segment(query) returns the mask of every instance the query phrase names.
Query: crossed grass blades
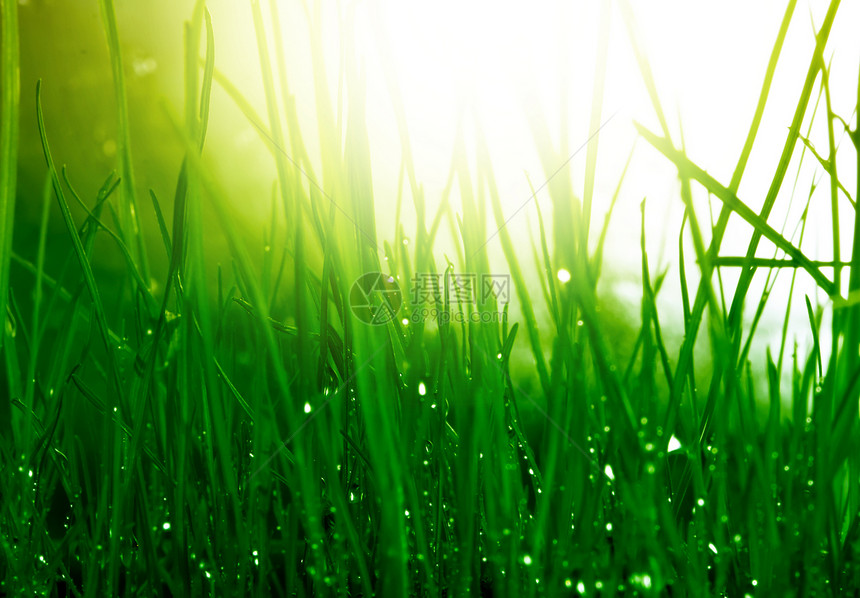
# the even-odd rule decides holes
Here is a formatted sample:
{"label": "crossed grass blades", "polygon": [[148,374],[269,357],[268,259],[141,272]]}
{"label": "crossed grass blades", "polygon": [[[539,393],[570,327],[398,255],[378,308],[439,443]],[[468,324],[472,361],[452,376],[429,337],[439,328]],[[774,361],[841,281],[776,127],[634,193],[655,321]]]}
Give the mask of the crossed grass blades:
{"label": "crossed grass blades", "polygon": [[[593,232],[591,213],[599,136],[589,141],[581,196],[564,169],[547,184],[553,229],[545,229],[540,202],[535,203],[541,232],[530,255],[513,247],[487,150],[478,131],[477,164],[470,170],[459,145],[450,166],[463,202],[457,226],[447,202],[426,201],[414,169],[396,84],[390,86],[403,141],[402,177],[418,215],[410,244],[400,223],[389,243],[377,232],[361,96],[352,97],[343,120],[333,109],[324,68],[316,80],[322,161],[318,175],[305,148],[282,60],[278,5],[251,1],[266,99],[265,120],[215,66],[215,30],[203,3],[197,5],[186,28],[184,116],[166,110],[184,149],[169,219],[154,192],[146,196],[135,187],[119,32],[111,0],[101,0],[118,105],[118,167],[91,202],[75,193],[72,174],[54,164],[40,100],[36,133],[18,119],[19,89],[31,94],[34,81],[18,81],[17,2],[3,0],[0,82],[0,308],[2,327],[2,475],[0,479],[0,591],[9,595],[278,595],[427,596],[473,594],[500,596],[619,595],[846,595],[860,588],[857,402],[860,271],[860,233],[847,263],[839,255],[838,206],[849,193],[837,175],[835,153],[842,125],[860,156],[858,132],[832,111],[824,49],[840,2],[830,2],[763,209],[755,213],[737,194],[764,110],[785,35],[797,4],[790,0],[778,32],[747,138],[730,182],[720,183],[691,161],[672,138],[626,2],[620,4],[662,132],[639,129],[646,142],[677,166],[686,219],[678,244],[685,338],[680,347],[665,344],[656,298],[668,274],[650,269],[643,228],[641,315],[634,350],[624,361],[610,350],[597,290],[608,223]],[[451,323],[451,319],[367,326],[349,311],[349,287],[361,274],[380,271],[407,282],[414,272],[488,272],[492,237],[498,237],[516,290],[517,321]],[[227,93],[256,127],[277,168],[277,187],[260,251],[234,227],[234,206],[202,159],[214,84]],[[794,236],[775,229],[768,218],[796,153],[816,161],[831,193],[834,260],[814,261],[801,250],[805,219]],[[18,134],[40,134],[47,166],[36,256],[19,254],[12,240],[15,182]],[[806,311],[816,342],[809,355],[784,359],[791,337],[786,318],[777,358],[750,350],[764,308]],[[810,277],[834,301],[830,348],[818,343],[824,308],[807,299],[750,295],[752,277]],[[215,214],[230,247],[230,260],[209,280],[202,213]],[[109,237],[125,262],[121,281],[106,281],[91,262],[96,237]],[[755,231],[745,256],[723,256],[719,249],[732,213]],[[718,219],[704,229],[692,206],[694,185],[723,203]],[[459,242],[454,262],[438,261],[433,241],[447,218]],[[826,156],[815,152],[801,126],[825,118],[829,142]],[[597,64],[590,129],[601,124],[605,51]],[[49,206],[58,203],[68,237],[48,238]],[[138,217],[153,209],[160,243],[147,244]],[[70,246],[65,262],[46,263],[47,242]],[[533,260],[541,275],[539,290],[526,285],[522,260]],[[517,342],[530,348],[534,362],[513,368],[512,353]],[[122,284],[121,302],[105,302],[100,292],[106,282]],[[685,269],[684,234],[692,237],[698,272]],[[724,288],[720,271],[742,267],[736,288]],[[348,89],[361,89],[355,64],[341,70]],[[546,151],[544,172],[555,173],[565,156]],[[610,7],[606,2],[598,44],[606,48]],[[712,367],[695,368],[695,347],[704,347]],[[312,52],[322,65],[320,32],[311,30]],[[775,248],[772,260],[759,257],[761,238]],[[537,327],[539,308],[548,311],[550,326]],[[546,137],[545,123],[533,120],[537,139]],[[759,377],[766,379],[767,395],[755,396]],[[492,296],[474,309],[498,310]],[[555,276],[562,267],[572,276],[567,284]]]}

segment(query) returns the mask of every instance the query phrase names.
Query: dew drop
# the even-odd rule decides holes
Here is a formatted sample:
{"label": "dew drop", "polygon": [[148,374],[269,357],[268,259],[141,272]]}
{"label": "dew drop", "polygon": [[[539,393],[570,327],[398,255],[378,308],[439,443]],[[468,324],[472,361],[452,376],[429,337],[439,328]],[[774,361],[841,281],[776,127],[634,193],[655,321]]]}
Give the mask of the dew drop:
{"label": "dew drop", "polygon": [[612,469],[610,465],[608,464],[607,464],[604,469],[605,474],[610,480],[614,480],[614,474]]}

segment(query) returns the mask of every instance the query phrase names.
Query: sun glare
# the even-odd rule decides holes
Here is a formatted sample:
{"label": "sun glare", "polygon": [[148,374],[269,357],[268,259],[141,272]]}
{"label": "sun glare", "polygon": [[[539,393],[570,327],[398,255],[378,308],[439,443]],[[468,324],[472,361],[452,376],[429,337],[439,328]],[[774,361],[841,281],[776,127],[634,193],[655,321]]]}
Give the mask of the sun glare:
{"label": "sun glare", "polygon": [[[683,132],[689,154],[727,180],[746,135],[778,25],[781,4],[773,1],[753,5],[735,0],[705,10],[678,0],[663,0],[644,7],[632,3],[560,2],[519,3],[445,0],[428,4],[383,0],[327,5],[306,10],[299,4],[285,3],[280,11],[285,66],[306,142],[318,161],[317,119],[320,105],[313,79],[324,76],[337,122],[347,123],[351,89],[343,83],[350,64],[360,70],[373,168],[374,197],[382,231],[392,218],[404,152],[396,115],[402,114],[418,184],[422,185],[429,210],[435,210],[448,181],[453,157],[461,142],[467,163],[474,165],[474,143],[477,130],[487,142],[504,209],[508,215],[530,200],[531,184],[537,188],[562,164],[573,180],[573,189],[582,194],[586,151],[579,150],[594,132],[591,114],[595,84],[603,80],[599,138],[594,207],[595,218],[605,213],[622,168],[637,136],[632,124],[635,120],[662,135],[652,101],[642,81],[628,26],[632,23],[641,53],[650,63],[668,125],[675,139]],[[676,175],[659,157],[646,149],[628,171],[620,202],[636,206],[647,195],[656,224],[681,215],[681,205],[667,204],[662,198],[674,194]],[[778,69],[752,162],[760,167],[761,156],[778,154],[779,139],[793,111],[793,98],[802,83],[802,72]],[[259,64],[254,43],[233,40],[223,63],[241,78],[254,78],[252,66]],[[790,28],[783,51],[785,64],[802,64],[815,39],[799,20]],[[765,157],[761,177],[746,176],[740,190],[751,195],[754,206],[765,189],[770,165]],[[623,240],[639,227],[639,209],[621,210],[615,221]],[[846,19],[833,31],[834,46],[856,46],[845,26]],[[534,211],[528,210],[509,225],[514,235],[525,235]],[[323,60],[314,62],[310,57],[312,32],[319,32]],[[825,5],[815,2],[808,8],[813,22],[821,22]],[[243,11],[226,4],[220,10],[241,22]],[[632,253],[614,250],[611,243],[608,250],[622,264]],[[605,43],[605,73],[594,76]],[[834,97],[852,97],[835,88],[852,82],[833,81]],[[408,180],[404,188],[406,216],[411,206]],[[837,60],[852,60],[852,51],[836,52]],[[452,204],[457,207],[458,185],[452,186]],[[254,99],[263,114],[262,88]],[[548,202],[546,189],[535,199]]]}
{"label": "sun glare", "polygon": [[[597,144],[591,228],[603,220],[631,150],[636,152],[624,179],[606,245],[607,261],[620,276],[639,272],[638,240],[643,197],[647,199],[645,219],[649,250],[657,263],[676,252],[677,240],[661,233],[679,228],[684,209],[677,197],[677,171],[646,143],[637,145],[636,121],[660,136],[665,134],[641,73],[637,55],[649,64],[667,126],[676,144],[683,138],[688,155],[727,185],[749,128],[778,27],[782,4],[774,0],[753,5],[737,0],[704,9],[679,0],[662,0],[645,6],[626,2],[548,2],[522,3],[448,0],[427,4],[387,0],[369,0],[355,3],[279,4],[282,45],[269,47],[275,62],[280,58],[295,103],[302,136],[323,186],[318,120],[325,109],[344,135],[351,118],[362,118],[367,130],[378,232],[386,239],[394,236],[397,196],[403,196],[401,219],[408,239],[415,220],[409,172],[404,170],[404,143],[408,144],[416,178],[431,218],[450,189],[448,200],[454,214],[463,214],[460,195],[465,188],[477,193],[476,141],[482,139],[488,150],[507,229],[516,242],[527,242],[537,231],[536,202],[551,228],[553,201],[544,183],[552,176],[569,177],[577,201],[584,195],[587,143]],[[738,195],[755,210],[761,207],[814,43],[813,25],[795,18],[790,26],[750,160]],[[212,2],[213,19],[233,20],[247,36],[223,36],[218,64],[241,86],[260,114],[266,114],[264,92],[258,81],[259,59],[249,12],[223,0]],[[849,5],[831,35],[834,71],[856,72],[857,42],[848,25],[860,7]],[[743,254],[752,229],[732,219],[723,244],[726,254]],[[772,216],[774,222],[796,222],[805,206],[788,201],[788,185]],[[844,77],[831,81],[833,102],[850,102],[857,82]],[[717,212],[719,205],[698,187],[692,190],[699,213]],[[441,226],[435,245],[440,251],[453,252],[452,226]],[[272,180],[274,168],[261,149],[255,168],[261,180]],[[814,243],[818,230],[830,230],[813,212],[806,242]],[[815,2],[807,9],[812,23],[820,25],[827,5]],[[817,122],[809,141],[826,148],[826,130]],[[468,185],[451,176],[454,161],[461,159]],[[349,110],[359,96],[364,106],[363,116],[355,117]],[[485,224],[488,236],[497,227],[489,210]],[[816,164],[806,161],[803,181],[813,176]],[[849,115],[854,105],[834,105],[834,112]],[[268,216],[267,199],[256,210],[263,218]],[[328,96],[321,102],[319,81],[325,81]],[[265,26],[270,33],[276,25],[266,11]],[[492,250],[489,258],[503,264],[501,252]],[[246,122],[245,139],[259,134]],[[851,172],[855,165],[839,163],[840,172]],[[639,290],[634,283],[629,290],[634,301]],[[592,114],[595,98],[600,100],[599,110]],[[615,290],[624,297],[623,283]]]}

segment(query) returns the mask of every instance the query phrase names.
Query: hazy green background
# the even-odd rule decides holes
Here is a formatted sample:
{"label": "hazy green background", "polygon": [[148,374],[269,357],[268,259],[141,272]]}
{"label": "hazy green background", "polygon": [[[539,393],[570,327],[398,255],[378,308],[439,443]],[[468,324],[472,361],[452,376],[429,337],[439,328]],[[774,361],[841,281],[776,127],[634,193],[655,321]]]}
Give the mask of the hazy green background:
{"label": "hazy green background", "polygon": [[[527,175],[536,187],[547,178],[538,156],[543,142],[557,148],[564,135],[570,152],[586,140],[599,18],[596,4],[542,2],[534,5],[442,2],[422,6],[380,1],[308,9],[300,2],[282,3],[281,14],[290,84],[312,159],[318,160],[313,67],[309,57],[309,27],[322,29],[333,105],[337,107],[340,61],[355,60],[363,65],[378,229],[383,239],[392,239],[401,151],[383,65],[391,68],[404,101],[418,180],[424,187],[430,213],[434,212],[447,181],[451,158],[459,138],[470,155],[472,127],[479,126],[489,139],[506,215],[515,213],[530,197]],[[56,162],[65,165],[84,200],[91,200],[109,171],[116,168],[116,115],[107,48],[97,3],[29,1],[21,4],[22,122],[19,196],[14,246],[19,254],[32,257],[45,168],[35,126],[35,80],[42,77],[44,112]],[[713,7],[667,1],[636,7],[635,17],[667,107],[678,115],[671,126],[683,131],[689,155],[719,179],[727,178],[743,139],[782,10],[782,2],[731,3]],[[116,6],[129,94],[132,151],[141,215],[153,256],[162,256],[148,191],[158,194],[168,218],[182,151],[165,115],[166,108],[181,113],[183,27],[193,3],[157,1],[141,3],[119,1]],[[636,151],[621,194],[607,244],[606,306],[623,348],[627,321],[639,317],[639,202],[648,196],[647,230],[655,269],[673,265],[681,214],[674,168],[643,143]],[[205,154],[243,216],[237,223],[253,241],[269,216],[274,164],[257,131],[216,84]],[[611,19],[604,117],[615,116],[601,133],[593,221],[600,224],[635,139],[632,122],[656,123],[617,7]],[[808,22],[793,20],[757,143],[739,195],[750,205],[757,208],[770,177],[814,38]],[[210,1],[216,40],[216,63],[263,116],[265,112],[253,26],[246,2]],[[850,28],[857,5],[845,5],[831,35],[835,74],[855,72],[860,43]],[[834,111],[849,116],[856,87],[852,77],[833,76]],[[524,244],[537,231],[533,200],[508,224],[513,237]],[[122,269],[122,259],[106,237],[99,236],[95,262],[100,270]],[[804,247],[815,257],[828,259],[828,251],[814,231],[830,227],[815,211]],[[724,244],[728,255],[745,247],[751,229],[733,221]],[[208,225],[206,239],[212,268],[226,252],[219,228]],[[659,300],[663,307],[678,309],[677,276],[673,267]],[[537,114],[549,124],[550,138],[541,142],[532,136],[528,120]],[[569,163],[573,187],[581,192],[584,150]],[[443,226],[436,253],[454,255],[450,227]],[[770,331],[778,332],[782,313],[765,320],[758,339],[767,343]],[[406,184],[402,220],[408,235],[415,218]],[[49,256],[67,252],[65,240],[48,244],[48,273],[59,263]],[[786,185],[772,220],[781,222],[791,186]],[[810,160],[797,188],[805,190],[817,174]],[[499,272],[507,272],[496,239],[489,249]],[[855,164],[846,153],[838,168],[848,181]],[[803,313],[797,312],[800,343],[810,342]],[[810,16],[820,21],[826,4],[813,1]],[[680,322],[668,320],[666,333],[675,338],[681,333]],[[456,183],[451,196],[452,214],[460,213]],[[60,218],[51,219],[51,233],[64,235]],[[818,126],[812,140],[826,144],[825,130]],[[788,222],[799,219],[802,202],[796,202]],[[695,197],[706,214],[707,196]],[[156,260],[156,281],[166,265]],[[261,243],[249,243],[259,258]],[[545,190],[536,197],[549,203]]]}

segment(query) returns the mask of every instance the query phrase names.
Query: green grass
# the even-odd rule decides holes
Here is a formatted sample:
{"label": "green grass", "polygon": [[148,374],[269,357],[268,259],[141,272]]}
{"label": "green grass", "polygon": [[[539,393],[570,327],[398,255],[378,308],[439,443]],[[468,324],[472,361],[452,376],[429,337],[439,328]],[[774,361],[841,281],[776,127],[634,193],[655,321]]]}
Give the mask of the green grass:
{"label": "green grass", "polygon": [[[16,3],[3,0],[0,117],[0,311],[3,315],[0,468],[0,595],[564,596],[569,595],[854,595],[860,588],[860,432],[857,428],[860,375],[860,228],[856,228],[849,262],[839,253],[840,196],[851,186],[836,171],[840,116],[833,112],[824,50],[840,2],[830,3],[762,210],[755,212],[738,194],[763,115],[795,3],[787,3],[754,114],[730,182],[721,183],[691,159],[673,138],[629,9],[621,4],[661,134],[640,127],[638,152],[656,150],[677,168],[685,217],[681,231],[646,231],[648,200],[641,202],[641,304],[630,355],[621,354],[608,330],[602,276],[608,225],[591,230],[599,135],[588,142],[581,203],[568,170],[558,170],[570,148],[541,146],[547,194],[534,196],[539,234],[528,248],[512,240],[486,141],[479,130],[471,168],[462,137],[453,152],[448,189],[439,203],[425,198],[415,171],[403,104],[389,64],[386,72],[403,149],[396,226],[389,236],[377,226],[360,67],[349,59],[339,68],[349,101],[316,103],[322,163],[309,159],[286,70],[276,4],[251,3],[266,100],[265,119],[217,67],[218,34],[202,1],[184,29],[185,104],[163,107],[185,157],[176,166],[173,200],[149,193],[156,228],[145,232],[133,176],[130,125],[119,32],[111,0],[101,1],[118,111],[118,164],[94,199],[80,196],[71,184],[76,174],[54,164],[40,93],[51,81],[22,83],[37,99],[37,128],[47,168],[35,255],[23,254],[11,238],[16,193],[18,78]],[[243,216],[207,162],[205,144],[213,86],[222,88],[254,126],[276,165],[270,218],[252,239],[235,224]],[[769,218],[795,155],[809,152],[828,181],[834,253],[816,260],[802,248],[806,216],[793,234]],[[512,311],[494,295],[464,306],[438,293],[436,321],[403,321],[415,309],[408,288],[415,273],[491,273],[491,253],[500,247],[513,283]],[[349,309],[353,280],[374,270],[396,277],[404,293],[398,318],[370,327]],[[815,344],[807,355],[785,351],[804,330],[790,330],[786,313],[778,355],[753,349],[752,338],[765,310],[805,310]],[[682,314],[662,313],[658,299],[673,269],[656,269],[646,238],[677,233]],[[606,120],[603,99],[609,12],[603,14],[589,123],[592,133]],[[779,276],[811,279],[832,302],[821,306],[808,297],[769,295]],[[755,232],[744,256],[725,255],[720,249],[732,213]],[[827,119],[828,155],[817,153],[801,128],[817,118]],[[716,222],[697,213],[692,196],[702,190],[721,204]],[[121,274],[99,268],[93,252],[109,246],[122,262]],[[457,242],[450,259],[436,247],[437,234],[448,223]],[[452,314],[501,312],[500,322],[455,323]],[[325,73],[320,32],[311,32],[315,72]],[[205,242],[223,236],[229,252],[215,264]],[[404,194],[413,199],[416,223],[400,223]],[[531,122],[535,139],[550,139],[547,125],[538,114]],[[51,234],[51,201],[59,208],[64,235]],[[680,344],[664,332],[673,318],[686,332]],[[808,106],[816,87],[824,97],[824,115]],[[456,183],[463,211],[455,214],[447,200]],[[65,247],[66,260],[49,261],[48,245]],[[739,269],[739,283],[724,286],[723,270]],[[766,275],[765,294],[752,294],[751,280]],[[326,77],[318,76],[317,97],[331,98]],[[824,321],[831,321],[831,346],[822,345]],[[859,158],[860,138],[845,125]],[[761,257],[761,239],[770,244],[772,257]],[[562,267],[572,275],[566,284],[556,275]],[[692,243],[697,270],[685,255]]]}
{"label": "green grass", "polygon": [[[2,37],[0,37],[0,79],[2,86],[0,93],[0,153],[0,316],[3,320],[5,328],[9,282],[9,266],[13,235],[17,174],[17,156],[19,133],[20,60],[19,53],[17,7],[15,2],[4,0],[0,7],[2,11]],[[5,331],[0,336],[0,347],[2,347]]]}

